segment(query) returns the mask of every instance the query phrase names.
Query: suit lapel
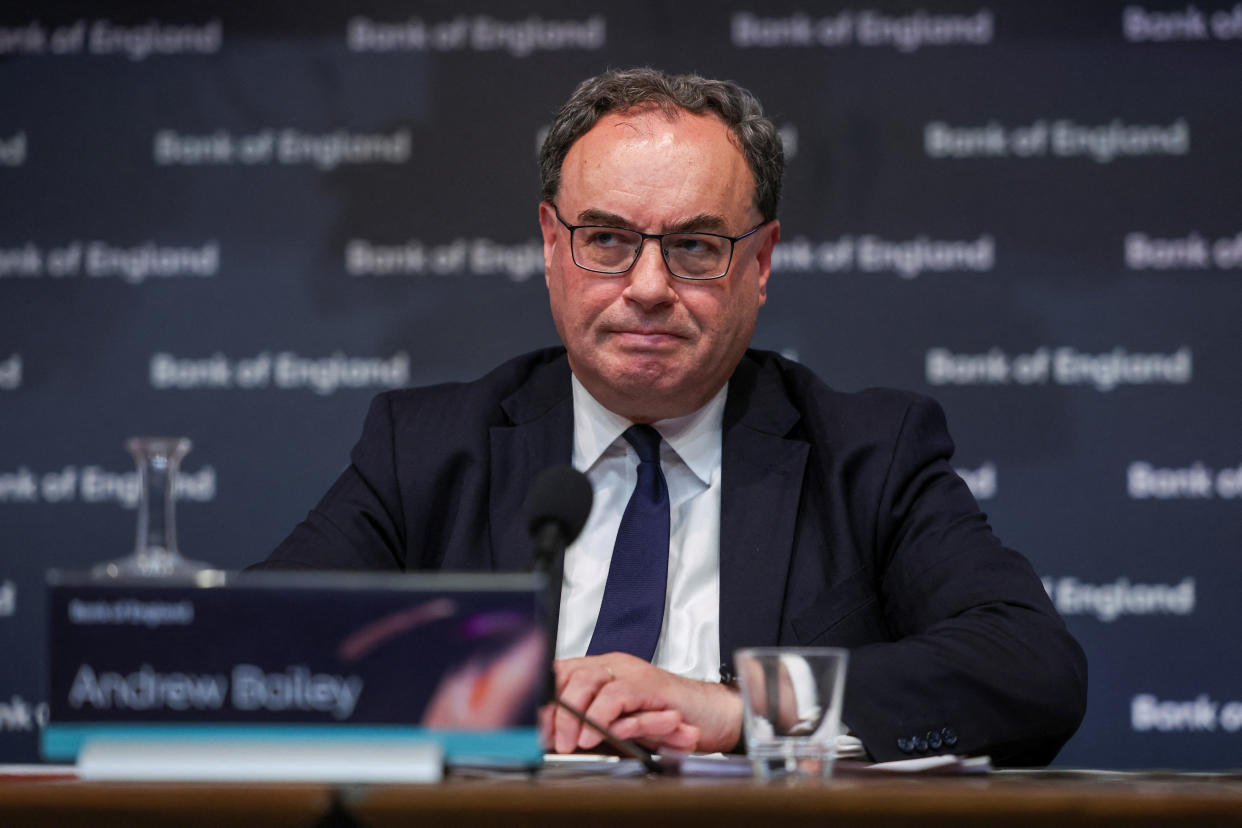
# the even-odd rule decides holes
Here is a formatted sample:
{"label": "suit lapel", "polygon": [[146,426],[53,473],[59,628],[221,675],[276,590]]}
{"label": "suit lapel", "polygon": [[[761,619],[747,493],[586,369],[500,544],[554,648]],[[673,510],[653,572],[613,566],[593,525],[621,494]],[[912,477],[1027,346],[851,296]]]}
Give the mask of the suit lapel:
{"label": "suit lapel", "polygon": [[527,531],[526,500],[534,481],[542,471],[553,465],[570,463],[572,455],[573,414],[570,375],[567,360],[562,352],[559,358],[538,366],[528,381],[500,404],[510,424],[491,427],[490,432],[491,487],[489,501],[490,536],[492,555],[492,568],[497,571],[523,571],[529,567],[531,547]]}
{"label": "suit lapel", "polygon": [[801,416],[788,399],[775,369],[762,368],[748,357],[743,359],[730,382],[723,429],[720,546],[720,641],[722,661],[731,665],[734,648],[745,646],[777,644],[805,467],[809,448],[806,442],[786,436]]}

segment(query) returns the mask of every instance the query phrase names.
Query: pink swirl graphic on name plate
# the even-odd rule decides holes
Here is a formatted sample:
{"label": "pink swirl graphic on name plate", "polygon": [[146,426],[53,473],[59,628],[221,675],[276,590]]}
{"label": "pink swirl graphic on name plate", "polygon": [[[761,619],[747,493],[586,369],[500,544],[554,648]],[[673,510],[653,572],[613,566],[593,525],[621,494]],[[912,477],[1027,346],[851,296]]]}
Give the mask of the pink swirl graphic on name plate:
{"label": "pink swirl graphic on name plate", "polygon": [[451,617],[457,613],[457,603],[450,598],[439,598],[383,617],[363,627],[343,640],[338,649],[338,656],[344,661],[354,661],[364,657],[391,639],[427,623]]}

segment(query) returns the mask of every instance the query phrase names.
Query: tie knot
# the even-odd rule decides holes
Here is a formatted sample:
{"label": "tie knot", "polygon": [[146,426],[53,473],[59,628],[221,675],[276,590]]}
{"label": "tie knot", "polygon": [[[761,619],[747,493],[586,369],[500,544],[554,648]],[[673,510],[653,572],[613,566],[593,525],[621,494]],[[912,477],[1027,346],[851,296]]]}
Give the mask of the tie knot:
{"label": "tie knot", "polygon": [[659,448],[662,437],[659,432],[649,425],[634,425],[627,429],[622,435],[636,451],[641,463],[654,463],[659,464]]}

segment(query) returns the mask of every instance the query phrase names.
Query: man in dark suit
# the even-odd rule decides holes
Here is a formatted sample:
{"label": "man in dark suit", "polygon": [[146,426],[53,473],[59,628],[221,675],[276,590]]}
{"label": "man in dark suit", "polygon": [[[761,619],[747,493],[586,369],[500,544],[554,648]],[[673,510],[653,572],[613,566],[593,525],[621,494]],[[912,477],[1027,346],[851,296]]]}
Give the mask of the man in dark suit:
{"label": "man in dark suit", "polygon": [[[1085,705],[1086,663],[1025,558],[1001,546],[949,461],[953,448],[939,406],[924,398],[892,391],[835,393],[806,369],[772,354],[747,350],[768,283],[783,162],[779,140],[753,97],[733,84],[635,69],[605,74],[582,83],[554,121],[541,156],[544,199],[539,208],[551,310],[564,346],[519,357],[475,382],[384,394],[373,405],[348,470],[267,562],[269,566],[478,570],[522,569],[528,562],[522,503],[534,477],[547,466],[571,462],[590,476],[597,500],[582,537],[566,552],[558,626],[557,690],[564,699],[627,739],[688,750],[728,750],[740,742],[741,702],[727,679],[734,647],[770,644],[833,645],[850,648],[844,720],[877,760],[931,752],[988,753],[1001,764],[1046,764],[1077,727]],[[559,752],[592,748],[601,738],[562,710],[549,718],[550,745]]]}

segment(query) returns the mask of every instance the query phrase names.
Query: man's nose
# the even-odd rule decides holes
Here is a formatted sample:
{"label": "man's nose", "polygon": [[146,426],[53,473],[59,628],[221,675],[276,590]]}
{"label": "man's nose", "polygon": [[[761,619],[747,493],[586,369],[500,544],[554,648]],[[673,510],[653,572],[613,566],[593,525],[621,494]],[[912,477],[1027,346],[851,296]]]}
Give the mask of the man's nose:
{"label": "man's nose", "polygon": [[626,297],[648,309],[670,301],[676,296],[671,284],[672,276],[663,257],[659,241],[655,239],[644,239],[637,259],[628,274],[629,278],[625,293]]}

